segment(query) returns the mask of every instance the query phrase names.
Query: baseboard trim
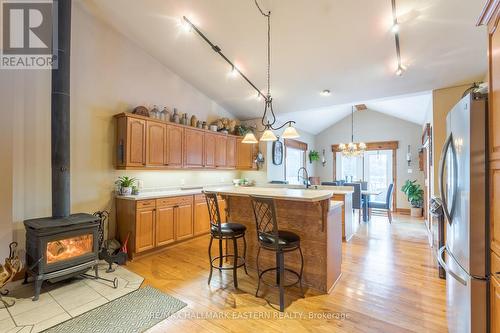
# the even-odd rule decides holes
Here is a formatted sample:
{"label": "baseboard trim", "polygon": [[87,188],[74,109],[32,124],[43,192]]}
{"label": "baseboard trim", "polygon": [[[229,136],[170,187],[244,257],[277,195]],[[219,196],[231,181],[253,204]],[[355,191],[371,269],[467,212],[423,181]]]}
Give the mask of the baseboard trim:
{"label": "baseboard trim", "polygon": [[397,213],[404,215],[411,215],[411,210],[407,208],[399,208],[396,210],[396,214]]}

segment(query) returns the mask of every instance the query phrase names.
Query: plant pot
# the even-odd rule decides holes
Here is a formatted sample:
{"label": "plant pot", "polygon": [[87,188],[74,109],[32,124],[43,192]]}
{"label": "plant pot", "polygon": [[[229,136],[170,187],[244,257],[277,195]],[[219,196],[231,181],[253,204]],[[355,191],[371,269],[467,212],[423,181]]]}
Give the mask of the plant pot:
{"label": "plant pot", "polygon": [[422,217],[422,208],[420,207],[411,207],[411,216],[414,217]]}
{"label": "plant pot", "polygon": [[132,193],[132,187],[121,187],[121,195],[131,195]]}

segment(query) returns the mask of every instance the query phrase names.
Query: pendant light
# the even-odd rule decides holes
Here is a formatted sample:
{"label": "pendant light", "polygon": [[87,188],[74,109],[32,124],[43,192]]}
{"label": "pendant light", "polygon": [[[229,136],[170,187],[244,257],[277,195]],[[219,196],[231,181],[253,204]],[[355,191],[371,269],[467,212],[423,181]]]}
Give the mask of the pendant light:
{"label": "pendant light", "polygon": [[242,143],[253,144],[259,143],[255,136],[253,132],[252,133],[251,131],[246,133],[242,141]]}
{"label": "pendant light", "polygon": [[354,123],[353,119],[354,115],[354,106],[352,106],[351,109],[351,140],[352,141],[347,144],[341,143],[339,145],[339,151],[345,156],[350,158],[351,157],[355,157],[362,156],[364,153],[367,147],[365,143],[363,142],[355,143],[354,140]]}
{"label": "pendant light", "polygon": [[[187,17],[183,16],[183,26],[185,24],[189,27],[189,31],[193,30],[217,53],[231,66],[233,76],[238,74],[250,85],[257,91],[257,96],[263,99],[265,103],[264,113],[261,119],[261,122],[264,128],[263,133],[260,139],[262,141],[276,141],[278,137],[272,132],[279,130],[288,125],[288,127],[283,132],[282,137],[288,139],[301,137],[294,127],[295,121],[286,121],[282,126],[275,126],[276,121],[276,117],[273,110],[271,93],[270,92],[270,21],[271,13],[269,10],[266,14],[260,7],[257,0],[254,0],[256,6],[262,15],[267,18],[267,93],[265,94],[260,91],[257,87],[245,74],[241,72],[239,68],[222,53],[222,49],[211,41],[200,31],[198,27],[191,22]],[[242,143],[258,143],[254,133],[248,132],[243,138]]]}

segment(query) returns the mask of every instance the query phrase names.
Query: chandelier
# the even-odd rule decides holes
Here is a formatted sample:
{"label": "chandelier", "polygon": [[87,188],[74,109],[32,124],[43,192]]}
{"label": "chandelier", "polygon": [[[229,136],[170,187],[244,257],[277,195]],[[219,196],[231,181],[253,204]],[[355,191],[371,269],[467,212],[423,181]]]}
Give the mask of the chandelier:
{"label": "chandelier", "polygon": [[[263,132],[260,141],[276,141],[277,137],[273,132],[288,126],[282,133],[282,137],[287,139],[298,138],[300,136],[294,126],[295,121],[287,121],[280,126],[275,126],[277,120],[273,109],[271,93],[270,92],[270,20],[271,12],[269,11],[266,13],[262,10],[256,0],[254,0],[255,4],[262,15],[267,18],[267,94],[262,93],[252,81],[243,73],[222,53],[222,49],[217,45],[213,44],[199,29],[196,25],[195,25],[187,18],[184,15],[182,23],[187,29],[185,30],[193,30],[217,53],[230,65],[233,73],[238,74],[250,85],[257,91],[257,96],[265,101],[264,113],[261,119],[264,130],[258,132]],[[254,133],[249,131],[243,138],[242,143],[258,143]]]}
{"label": "chandelier", "polygon": [[351,157],[355,157],[362,156],[364,153],[366,149],[366,144],[363,142],[355,143],[354,140],[354,123],[353,119],[354,115],[354,106],[352,106],[351,109],[351,140],[352,141],[347,144],[341,143],[339,145],[339,151],[345,156],[351,158]]}

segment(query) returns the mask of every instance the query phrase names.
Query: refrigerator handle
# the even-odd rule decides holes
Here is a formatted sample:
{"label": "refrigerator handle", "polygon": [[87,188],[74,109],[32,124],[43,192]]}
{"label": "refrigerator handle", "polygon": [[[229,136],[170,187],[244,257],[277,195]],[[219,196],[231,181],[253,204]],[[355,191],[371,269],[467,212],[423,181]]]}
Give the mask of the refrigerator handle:
{"label": "refrigerator handle", "polygon": [[[457,180],[457,169],[455,152],[453,144],[453,137],[452,133],[450,133],[444,144],[441,155],[439,167],[439,180],[438,184],[441,197],[442,201],[443,210],[447,220],[451,225],[454,207],[454,203],[456,194]],[[444,172],[445,170],[448,150],[451,146],[452,154],[453,172],[452,189],[452,193],[451,198],[447,198],[445,191],[444,180]],[[449,208],[448,203],[451,203]]]}
{"label": "refrigerator handle", "polygon": [[444,252],[447,250],[445,245],[439,249],[437,256],[437,260],[439,264],[445,271],[447,273],[460,283],[465,286],[467,286],[467,281],[465,280],[457,274],[452,271],[447,265],[444,258],[443,257]]}

